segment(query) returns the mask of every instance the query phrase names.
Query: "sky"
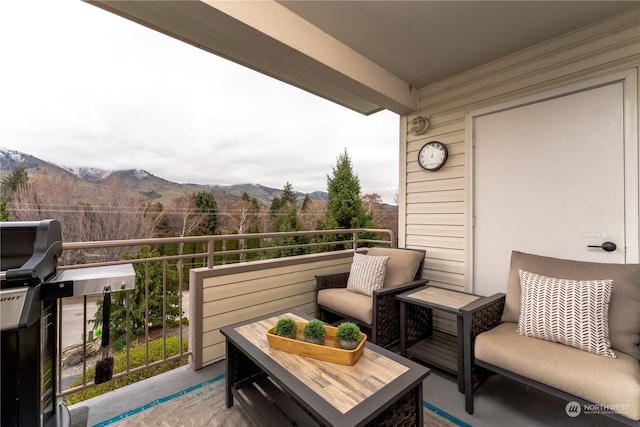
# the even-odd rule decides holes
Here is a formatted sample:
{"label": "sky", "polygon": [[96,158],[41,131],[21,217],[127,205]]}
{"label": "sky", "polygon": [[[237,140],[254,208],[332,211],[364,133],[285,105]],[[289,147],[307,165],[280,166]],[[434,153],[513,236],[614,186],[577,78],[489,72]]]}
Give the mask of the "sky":
{"label": "sky", "polygon": [[341,154],[346,150],[361,184],[361,194],[378,193],[386,203],[393,203],[398,190],[399,116],[386,110],[368,117],[184,43],[78,0],[23,0],[3,2],[0,17],[1,62],[0,69],[0,147],[19,151],[62,166],[99,168],[108,170],[143,169],[157,176],[179,183],[222,184],[255,183],[282,189],[287,181],[299,192],[327,191],[327,179]]}

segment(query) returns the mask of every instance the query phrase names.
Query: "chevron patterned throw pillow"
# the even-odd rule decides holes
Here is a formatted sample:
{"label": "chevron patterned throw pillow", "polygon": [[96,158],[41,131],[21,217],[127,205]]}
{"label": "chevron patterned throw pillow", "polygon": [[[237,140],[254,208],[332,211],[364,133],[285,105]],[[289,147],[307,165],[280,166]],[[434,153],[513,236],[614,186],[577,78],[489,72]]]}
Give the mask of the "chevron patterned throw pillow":
{"label": "chevron patterned throw pillow", "polygon": [[616,357],[610,346],[608,322],[608,312],[612,289],[612,280],[596,280],[582,281],[552,278],[525,271],[519,270],[521,289],[521,309],[517,331],[522,335],[560,343],[603,356]]}

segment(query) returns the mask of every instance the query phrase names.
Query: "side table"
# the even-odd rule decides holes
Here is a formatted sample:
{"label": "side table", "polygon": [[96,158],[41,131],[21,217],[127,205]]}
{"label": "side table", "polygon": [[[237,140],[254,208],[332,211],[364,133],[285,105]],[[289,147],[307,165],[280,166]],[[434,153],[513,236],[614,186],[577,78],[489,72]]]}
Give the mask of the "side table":
{"label": "side table", "polygon": [[[396,296],[400,304],[400,346],[402,356],[418,360],[426,364],[457,375],[459,392],[464,393],[464,332],[462,309],[468,312],[473,310],[474,303],[484,298],[476,295],[430,286],[424,286]],[[433,329],[433,310],[456,315],[457,319],[457,336]]]}

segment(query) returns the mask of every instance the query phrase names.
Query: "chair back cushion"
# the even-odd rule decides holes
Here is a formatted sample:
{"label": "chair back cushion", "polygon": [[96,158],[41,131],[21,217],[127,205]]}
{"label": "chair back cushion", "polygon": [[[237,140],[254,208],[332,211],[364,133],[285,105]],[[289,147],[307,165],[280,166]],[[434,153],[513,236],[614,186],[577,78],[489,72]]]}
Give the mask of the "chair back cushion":
{"label": "chair back cushion", "polygon": [[613,284],[609,309],[609,337],[612,349],[621,351],[640,360],[640,264],[616,264],[575,261],[553,258],[513,251],[511,258],[511,264],[502,321],[518,323],[520,315],[521,299],[521,289],[519,273],[519,269],[554,278],[586,281],[591,280],[612,280]]}
{"label": "chair back cushion", "polygon": [[379,247],[373,247],[368,250],[368,255],[373,256],[389,256],[386,267],[386,272],[383,286],[385,288],[408,283],[420,278],[422,273],[419,269],[425,257],[425,250],[419,250]]}

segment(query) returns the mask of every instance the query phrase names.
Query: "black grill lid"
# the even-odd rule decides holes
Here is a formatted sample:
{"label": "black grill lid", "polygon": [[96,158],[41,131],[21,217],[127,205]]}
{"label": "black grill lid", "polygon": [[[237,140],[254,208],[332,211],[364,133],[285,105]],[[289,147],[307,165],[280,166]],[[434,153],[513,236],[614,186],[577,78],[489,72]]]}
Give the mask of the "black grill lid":
{"label": "black grill lid", "polygon": [[0,278],[0,287],[5,288],[29,285],[33,286],[45,281],[56,273],[57,261],[62,252],[62,237],[60,221],[54,220],[44,220],[42,221],[7,222],[0,222],[0,269],[2,270]]}

